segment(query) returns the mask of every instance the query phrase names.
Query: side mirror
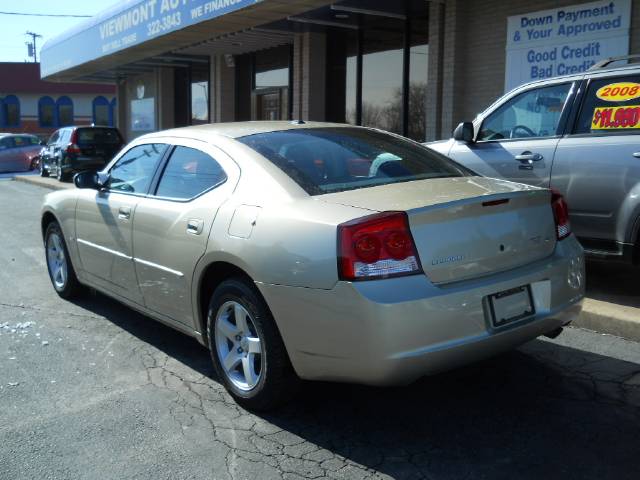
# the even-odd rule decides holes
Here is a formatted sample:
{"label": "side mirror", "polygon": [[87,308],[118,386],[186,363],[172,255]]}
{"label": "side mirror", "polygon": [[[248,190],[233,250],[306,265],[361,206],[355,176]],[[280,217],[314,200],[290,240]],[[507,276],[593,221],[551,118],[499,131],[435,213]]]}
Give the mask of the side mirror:
{"label": "side mirror", "polygon": [[474,143],[474,127],[472,122],[461,122],[455,129],[453,133],[453,138],[457,141],[461,141],[467,143]]}
{"label": "side mirror", "polygon": [[94,171],[84,171],[76,174],[73,179],[74,183],[77,188],[84,189],[92,189],[99,190],[103,185],[100,181],[99,174]]}
{"label": "side mirror", "polygon": [[105,188],[106,189],[110,180],[110,173],[98,172],[97,175],[97,179],[100,190],[101,189]]}

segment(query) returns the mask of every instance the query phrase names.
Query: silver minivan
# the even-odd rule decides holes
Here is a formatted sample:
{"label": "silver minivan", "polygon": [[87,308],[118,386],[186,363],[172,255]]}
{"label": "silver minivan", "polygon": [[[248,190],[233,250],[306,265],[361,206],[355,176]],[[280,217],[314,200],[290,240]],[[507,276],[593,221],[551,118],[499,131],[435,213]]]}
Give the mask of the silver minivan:
{"label": "silver minivan", "polygon": [[502,178],[527,184],[555,189],[567,198],[573,230],[591,257],[619,260],[629,263],[640,264],[640,64],[629,63],[623,66],[614,67],[615,62],[628,61],[633,57],[618,57],[601,62],[580,75],[558,77],[525,84],[509,92],[470,122],[463,122],[455,129],[453,139],[427,144],[432,148],[485,176]]}

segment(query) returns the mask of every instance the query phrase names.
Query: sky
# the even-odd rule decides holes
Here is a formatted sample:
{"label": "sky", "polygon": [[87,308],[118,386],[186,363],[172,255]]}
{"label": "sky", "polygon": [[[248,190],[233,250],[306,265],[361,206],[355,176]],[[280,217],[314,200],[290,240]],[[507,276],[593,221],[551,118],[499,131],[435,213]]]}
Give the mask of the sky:
{"label": "sky", "polygon": [[[28,58],[26,42],[32,39],[24,34],[29,31],[43,35],[37,40],[38,60],[40,57],[40,49],[45,42],[86,19],[80,18],[40,17],[32,16],[8,15],[0,13],[0,62],[15,62],[34,61]],[[66,15],[93,15],[117,3],[117,0],[92,0],[80,2],[76,0],[0,0],[0,12],[6,12]]]}

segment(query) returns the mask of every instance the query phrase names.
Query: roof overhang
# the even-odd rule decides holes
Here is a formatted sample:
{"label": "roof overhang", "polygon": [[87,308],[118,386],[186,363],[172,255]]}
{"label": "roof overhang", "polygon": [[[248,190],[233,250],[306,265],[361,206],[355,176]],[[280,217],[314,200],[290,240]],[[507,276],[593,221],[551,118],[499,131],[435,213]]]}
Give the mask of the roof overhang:
{"label": "roof overhang", "polygon": [[[248,31],[260,26],[330,4],[332,0],[130,0],[120,3],[46,43],[41,51],[41,77],[49,81],[70,82],[86,80],[101,81],[115,79],[119,72],[126,74],[142,73],[145,68],[164,65],[171,66],[176,62],[189,61],[187,55],[168,61],[163,55],[185,49],[236,33]],[[284,40],[270,35],[275,44]]]}

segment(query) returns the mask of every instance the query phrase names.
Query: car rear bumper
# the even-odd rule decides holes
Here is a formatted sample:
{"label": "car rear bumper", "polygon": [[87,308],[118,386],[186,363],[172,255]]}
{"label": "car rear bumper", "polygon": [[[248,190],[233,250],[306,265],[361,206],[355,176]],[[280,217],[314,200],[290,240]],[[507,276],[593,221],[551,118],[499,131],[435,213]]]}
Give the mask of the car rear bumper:
{"label": "car rear bumper", "polygon": [[101,169],[105,166],[107,162],[101,158],[97,159],[89,157],[81,157],[72,160],[66,159],[62,165],[62,169],[64,173],[74,172],[78,172],[86,170],[96,170]]}
{"label": "car rear bumper", "polygon": [[[452,368],[506,351],[569,323],[581,312],[585,281],[583,250],[572,235],[559,243],[551,257],[516,269],[481,278],[439,286],[432,284],[425,275],[356,283],[338,282],[332,290],[326,290],[258,284],[276,320],[296,372],[303,379],[338,381],[379,385],[407,384],[423,376]],[[492,327],[488,305],[488,295],[530,284],[536,315],[499,328]]]}

